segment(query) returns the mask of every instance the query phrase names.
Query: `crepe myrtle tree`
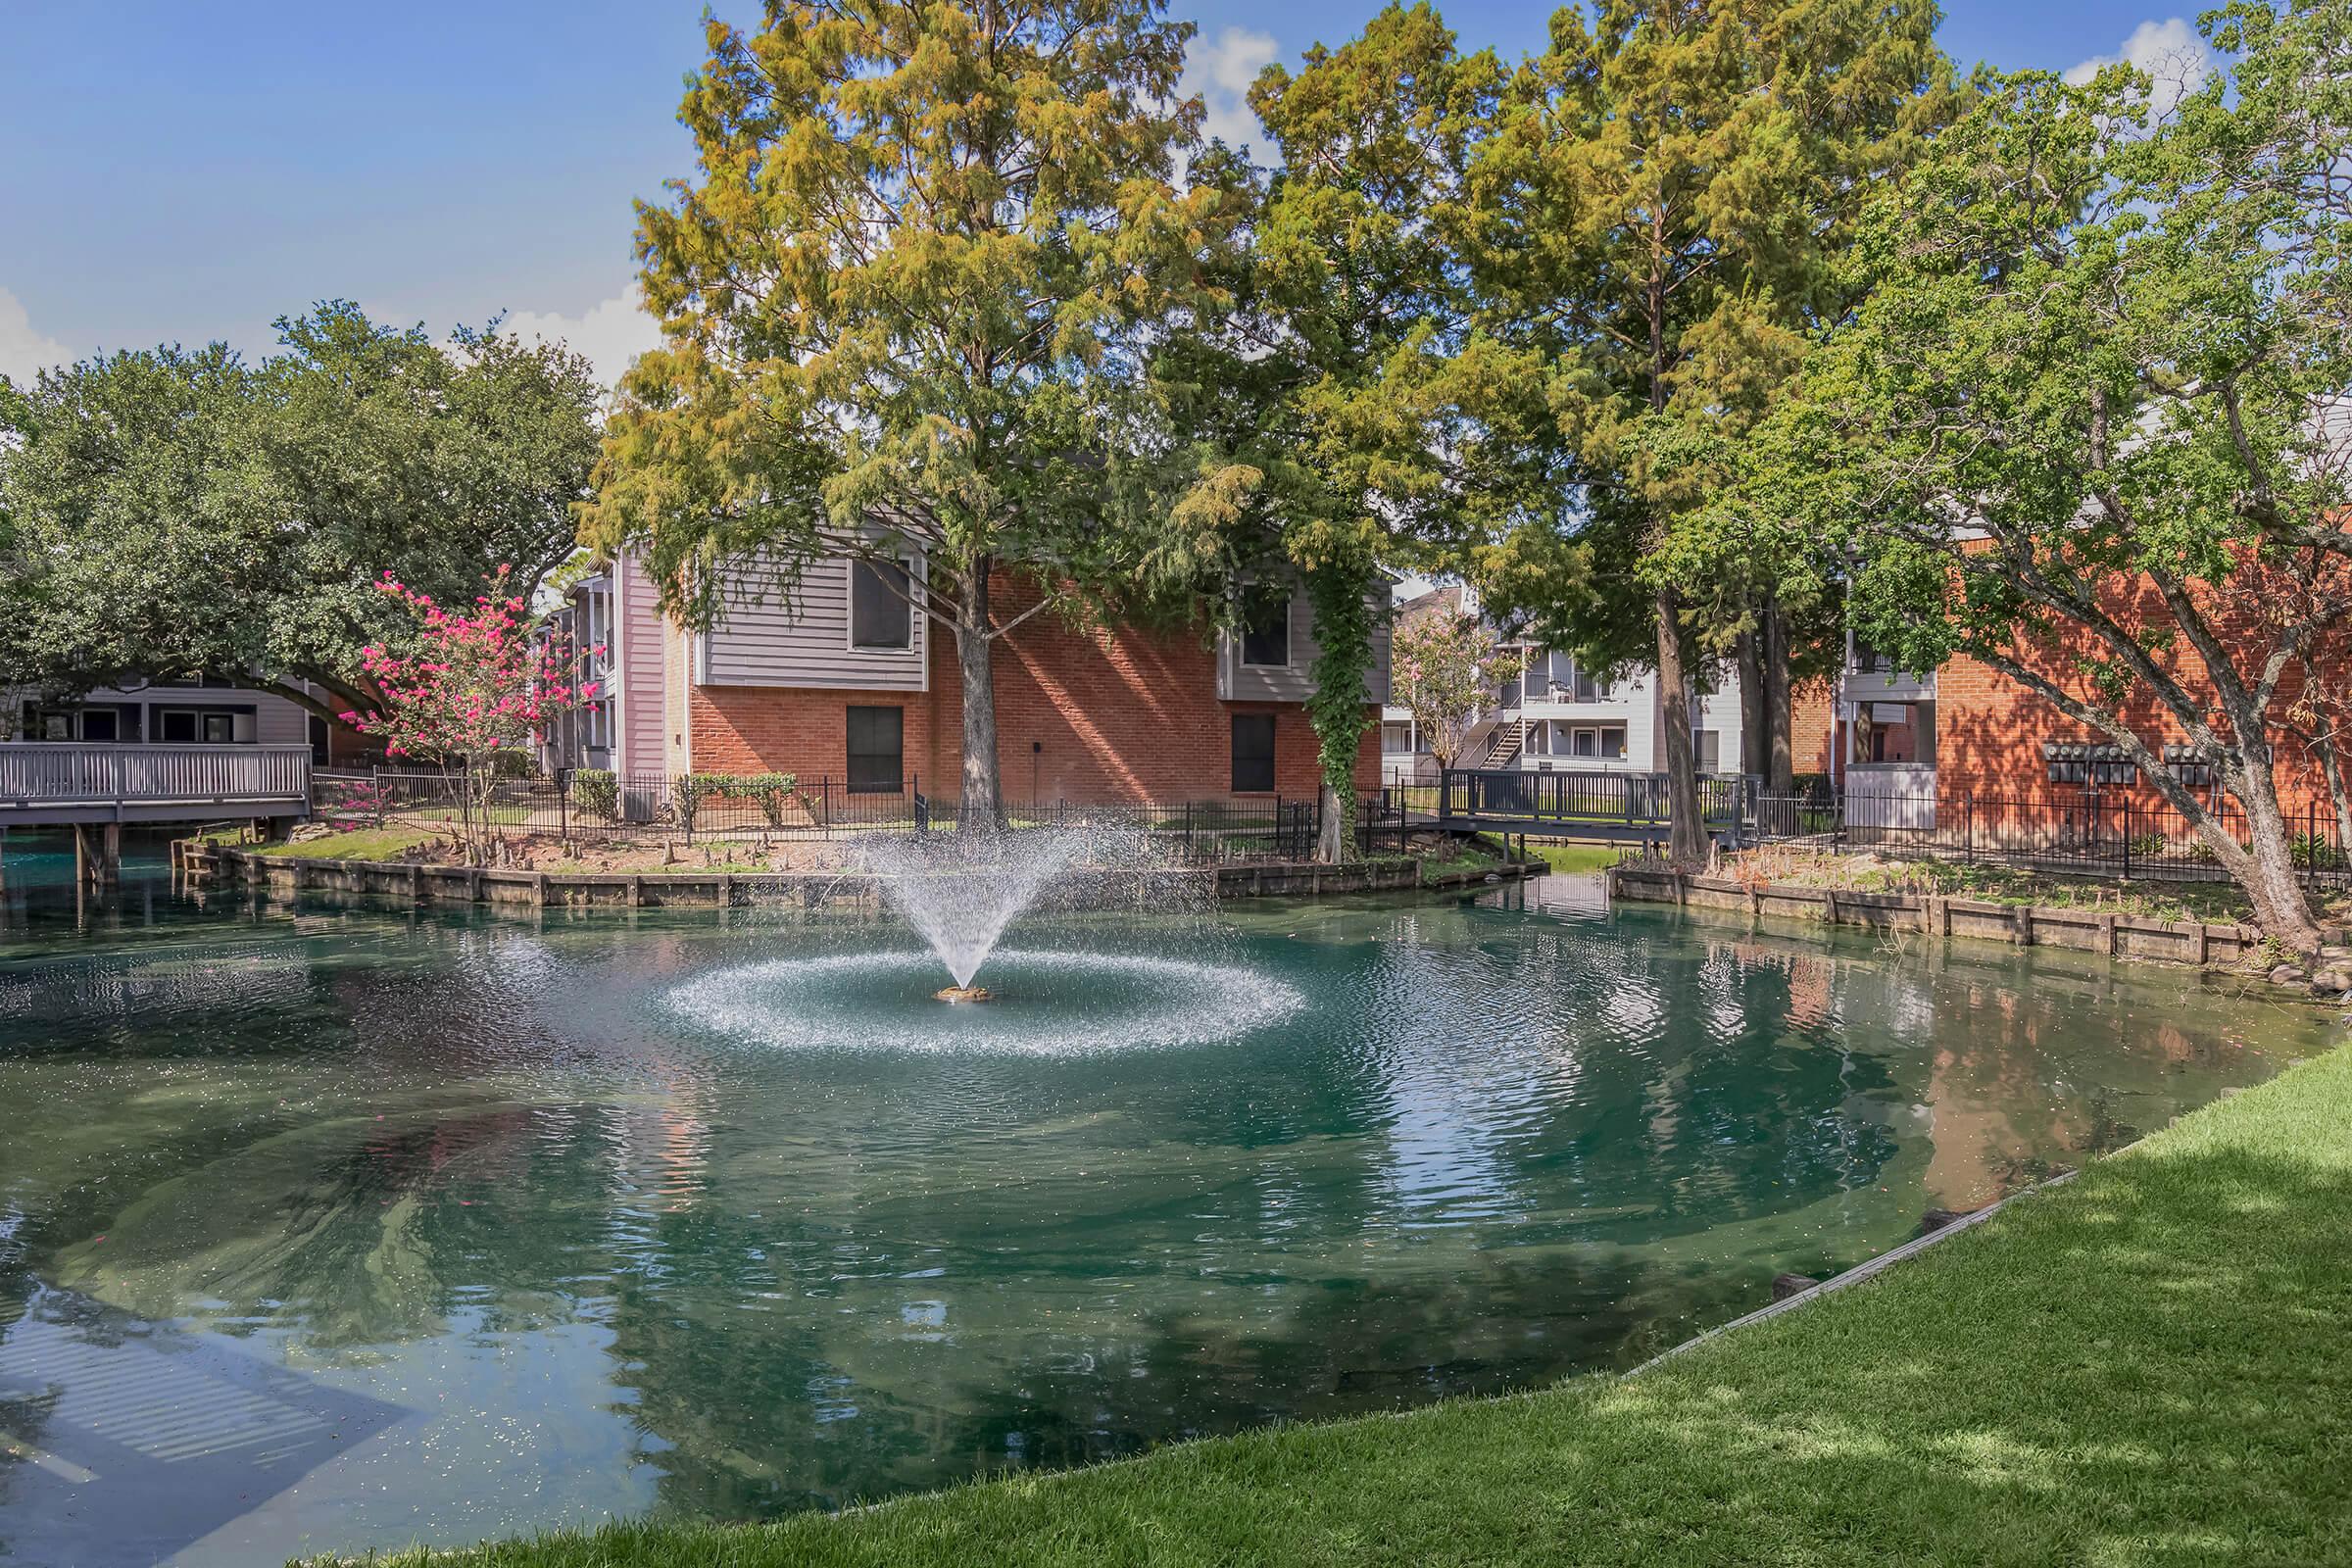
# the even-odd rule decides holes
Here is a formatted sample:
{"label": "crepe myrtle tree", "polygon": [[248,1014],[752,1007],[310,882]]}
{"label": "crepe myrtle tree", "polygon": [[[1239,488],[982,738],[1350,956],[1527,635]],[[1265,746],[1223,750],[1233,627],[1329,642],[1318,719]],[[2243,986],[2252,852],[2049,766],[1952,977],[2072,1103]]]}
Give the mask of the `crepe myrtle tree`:
{"label": "crepe myrtle tree", "polygon": [[533,742],[551,720],[596,697],[599,682],[572,682],[578,655],[560,638],[543,635],[526,613],[523,598],[512,591],[509,568],[502,564],[469,610],[446,608],[429,595],[386,574],[376,588],[414,619],[415,633],[399,647],[373,643],[360,650],[362,670],[383,699],[380,707],[345,711],[339,717],[364,734],[382,739],[389,756],[438,762],[450,776],[459,810],[459,838],[469,864],[485,864],[492,847],[488,810],[496,754]]}
{"label": "crepe myrtle tree", "polygon": [[1392,688],[1395,701],[1408,710],[1442,768],[1453,767],[1482,710],[1493,700],[1495,686],[1521,672],[1522,660],[1517,651],[1499,646],[1494,634],[1480,617],[1449,607],[1419,617],[1396,629],[1392,647]]}
{"label": "crepe myrtle tree", "polygon": [[[2339,634],[2347,603],[2333,564],[2350,553],[2343,395],[2352,381],[2352,270],[2343,266],[2346,157],[2344,66],[2352,57],[2352,8],[2241,5],[2205,19],[2216,44],[2239,63],[2176,99],[2126,66],[2078,85],[2038,72],[1980,79],[1972,109],[1900,184],[1880,191],[1855,251],[1874,292],[1853,320],[1831,332],[1750,458],[1770,511],[1839,532],[1857,560],[1852,611],[1858,632],[1916,669],[1964,654],[1998,671],[2126,757],[2246,895],[2265,934],[2304,955],[2320,944],[2278,781],[2294,725],[2333,735],[2321,704],[2297,706],[2296,682],[2331,678],[2311,661]],[[2204,790],[2166,749],[2181,745],[2218,789]]]}

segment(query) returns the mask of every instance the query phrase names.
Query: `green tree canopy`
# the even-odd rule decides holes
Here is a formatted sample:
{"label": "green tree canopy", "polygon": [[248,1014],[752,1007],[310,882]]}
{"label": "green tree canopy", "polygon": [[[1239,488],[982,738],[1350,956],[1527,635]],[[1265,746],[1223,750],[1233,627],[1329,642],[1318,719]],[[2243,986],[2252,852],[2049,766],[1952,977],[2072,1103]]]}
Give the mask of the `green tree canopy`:
{"label": "green tree canopy", "polygon": [[[2129,759],[2248,892],[2266,931],[2300,950],[2317,944],[2278,791],[2278,726],[2296,683],[2330,678],[2309,661],[2352,606],[2344,395],[2352,382],[2352,289],[2345,265],[2346,65],[2352,62],[2352,7],[2241,5],[2206,19],[2220,48],[2245,51],[2232,79],[2216,76],[2161,114],[2148,78],[2120,66],[2078,87],[2036,72],[1980,79],[1976,105],[1902,184],[1880,191],[1856,247],[1855,271],[1876,290],[1855,320],[1833,333],[1751,455],[1755,504],[1839,537],[1858,560],[1853,611],[1863,634],[1915,669],[1966,653],[2026,687]],[[2164,747],[2178,735],[2222,791],[2199,789]]]}
{"label": "green tree canopy", "polygon": [[[991,646],[1027,615],[1187,580],[1196,561],[1160,548],[1187,500],[1238,481],[1202,473],[1168,408],[1189,391],[1161,382],[1161,360],[1216,300],[1217,254],[1246,214],[1243,196],[1211,176],[1231,160],[1213,159],[1180,187],[1178,164],[1199,147],[1200,105],[1175,93],[1191,24],[1165,21],[1159,0],[972,0],[964,5],[770,0],[756,29],[708,24],[709,55],[680,108],[700,164],[663,204],[638,207],[644,284],[667,340],[634,367],[606,444],[600,496],[583,518],[592,542],[642,552],[670,609],[695,624],[719,617],[727,591],[790,592],[808,565],[825,557],[921,555],[928,574],[910,595],[919,611],[954,630],[961,678],[965,817],[986,820],[1000,804]],[[1015,573],[1036,600],[1017,614],[991,606],[992,577]]]}
{"label": "green tree canopy", "polygon": [[1544,406],[1530,445],[1552,448],[1572,480],[1475,551],[1474,564],[1498,611],[1531,614],[1540,634],[1601,664],[1645,658],[1657,667],[1678,858],[1701,853],[1688,687],[1745,622],[1747,600],[1788,555],[1751,526],[1742,538],[1700,527],[1740,438],[1802,359],[1806,332],[1848,308],[1832,264],[1849,241],[1861,194],[1910,157],[1920,133],[1944,115],[1948,67],[1933,43],[1934,5],[1858,0],[1604,0],[1590,15],[1575,7],[1554,14],[1549,49],[1518,72],[1497,128],[1471,169],[1468,236],[1484,330],[1522,351]]}
{"label": "green tree canopy", "polygon": [[583,359],[496,332],[460,330],[445,347],[418,328],[384,328],[340,301],[277,323],[285,349],[251,365],[222,345],[122,352],[42,373],[28,389],[0,388],[0,514],[14,542],[0,542],[13,636],[33,683],[71,691],[135,675],[208,675],[271,685],[325,715],[359,705],[361,647],[398,629],[374,582],[384,573],[442,597],[467,601],[503,563],[527,585],[571,548],[570,505],[583,495],[596,451],[597,383]]}
{"label": "green tree canopy", "polygon": [[1201,365],[1181,379],[1212,391],[1207,406],[1182,411],[1206,471],[1246,477],[1222,493],[1223,509],[1195,508],[1206,545],[1230,580],[1271,570],[1300,576],[1315,610],[1320,649],[1309,710],[1321,745],[1326,804],[1324,855],[1334,858],[1366,722],[1364,696],[1386,581],[1379,568],[1420,559],[1465,530],[1464,516],[1496,503],[1478,416],[1492,368],[1468,334],[1467,273],[1446,229],[1470,157],[1491,120],[1503,73],[1490,54],[1464,55],[1430,6],[1387,7],[1344,47],[1309,49],[1297,72],[1270,66],[1250,95],[1278,152],[1229,293],[1235,304],[1190,345]]}

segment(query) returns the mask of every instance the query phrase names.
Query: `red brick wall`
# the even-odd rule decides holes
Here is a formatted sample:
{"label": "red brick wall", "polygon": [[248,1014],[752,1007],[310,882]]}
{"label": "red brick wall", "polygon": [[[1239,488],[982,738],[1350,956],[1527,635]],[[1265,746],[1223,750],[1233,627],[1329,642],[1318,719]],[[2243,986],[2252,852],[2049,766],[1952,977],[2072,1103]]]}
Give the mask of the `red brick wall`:
{"label": "red brick wall", "polygon": [[[1947,801],[1972,790],[1981,795],[2036,795],[2081,787],[2050,783],[2043,742],[2108,744],[2108,737],[2069,717],[2044,697],[1971,658],[1954,658],[1936,673],[1936,760],[1939,794]],[[2328,811],[2325,779],[2300,743],[2274,730],[2281,804],[2292,816],[2316,802]],[[2105,646],[2083,631],[2033,650],[2030,667],[2053,679],[2065,691],[2087,694],[2088,682],[2077,663],[2082,658],[2107,658]],[[2142,683],[2137,683],[2121,712],[2135,733],[2156,747],[2185,742],[2187,736],[2170,711]],[[2120,622],[2170,631],[2176,623],[2150,580],[2109,595],[2107,609]],[[2210,687],[2204,662],[2177,636],[2152,656],[2192,693]],[[2291,669],[2282,682],[2272,712],[2281,715],[2301,692],[2301,676]],[[2129,786],[2153,805],[2159,797],[2144,779]],[[2226,639],[2252,630],[2219,616]],[[2235,655],[2241,670],[2253,667],[2250,656],[2242,649]],[[2352,669],[2329,672],[2329,680],[2352,680]]]}
{"label": "red brick wall", "polygon": [[[1074,631],[1049,614],[1033,617],[995,644],[993,665],[1003,789],[1010,800],[1065,800],[1089,804],[1169,802],[1230,795],[1232,713],[1272,712],[1276,718],[1276,793],[1296,798],[1316,793],[1319,775],[1313,731],[1301,705],[1219,702],[1213,647],[1199,629]],[[852,706],[903,706],[906,765],[928,794],[959,794],[962,685],[951,631],[934,623],[928,636],[930,691],[919,693],[795,688],[695,686],[690,696],[695,769],[705,772],[793,771],[806,778],[846,776],[846,710]],[[1379,777],[1378,710],[1367,706],[1355,771],[1359,789],[1376,789]],[[999,614],[1016,614],[1027,599],[999,585]]]}
{"label": "red brick wall", "polygon": [[1791,748],[1793,771],[1800,773],[1826,773],[1830,771],[1834,706],[1832,684],[1825,678],[1804,683],[1791,693]]}

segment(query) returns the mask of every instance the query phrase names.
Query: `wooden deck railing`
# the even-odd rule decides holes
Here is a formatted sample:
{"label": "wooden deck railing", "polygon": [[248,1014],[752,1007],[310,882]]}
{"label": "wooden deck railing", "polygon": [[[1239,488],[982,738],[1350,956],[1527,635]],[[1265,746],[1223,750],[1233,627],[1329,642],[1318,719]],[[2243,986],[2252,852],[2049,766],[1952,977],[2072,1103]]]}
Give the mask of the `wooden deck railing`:
{"label": "wooden deck railing", "polygon": [[152,808],[185,806],[238,808],[309,802],[313,754],[307,745],[172,745],[0,742],[0,817],[36,815],[44,809],[83,809],[107,806]]}

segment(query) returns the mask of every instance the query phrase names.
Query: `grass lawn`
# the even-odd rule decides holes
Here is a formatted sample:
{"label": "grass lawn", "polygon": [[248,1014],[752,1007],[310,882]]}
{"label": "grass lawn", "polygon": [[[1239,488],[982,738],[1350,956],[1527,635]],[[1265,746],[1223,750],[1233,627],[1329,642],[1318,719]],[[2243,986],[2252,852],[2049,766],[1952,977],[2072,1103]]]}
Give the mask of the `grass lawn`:
{"label": "grass lawn", "polygon": [[[331,859],[378,860],[395,858],[413,847],[435,840],[442,836],[426,829],[390,827],[358,829],[324,835],[297,843],[277,842],[243,846],[248,853],[260,856]],[[228,834],[218,841],[234,845],[235,834]]]}
{"label": "grass lawn", "polygon": [[1448,874],[1492,871],[1503,863],[1503,853],[1487,839],[1480,838],[1462,842],[1450,854],[1423,856],[1423,873],[1424,877],[1436,877]]}
{"label": "grass lawn", "polygon": [[1529,855],[1544,861],[1549,872],[1565,874],[1579,874],[1602,871],[1617,863],[1621,848],[1613,844],[1583,844],[1531,842],[1526,847]]}
{"label": "grass lawn", "polygon": [[1521,1396],[1175,1446],[1133,1462],[959,1488],[853,1514],[736,1528],[641,1525],[392,1561],[467,1568],[875,1564],[2315,1564],[2352,1560],[2352,1046],[2191,1116],[1865,1286],[1707,1345],[1635,1380],[1589,1379]]}

